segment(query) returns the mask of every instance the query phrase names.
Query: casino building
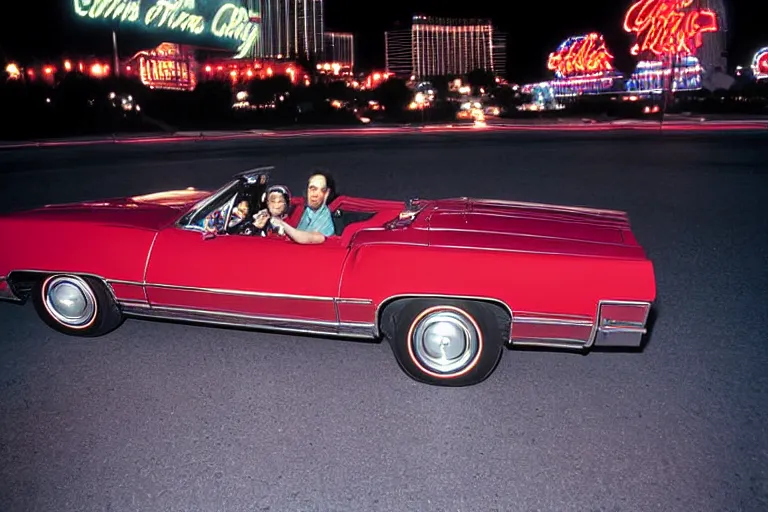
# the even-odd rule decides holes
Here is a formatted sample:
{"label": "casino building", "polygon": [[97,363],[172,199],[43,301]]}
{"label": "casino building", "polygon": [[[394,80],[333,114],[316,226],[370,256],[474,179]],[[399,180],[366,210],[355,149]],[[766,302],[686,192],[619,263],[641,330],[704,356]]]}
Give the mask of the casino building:
{"label": "casino building", "polygon": [[385,34],[386,70],[397,75],[419,79],[433,76],[462,75],[477,69],[486,70],[500,76],[506,76],[506,34],[496,29],[490,20],[441,18],[417,15],[412,18],[409,25],[396,27]]}

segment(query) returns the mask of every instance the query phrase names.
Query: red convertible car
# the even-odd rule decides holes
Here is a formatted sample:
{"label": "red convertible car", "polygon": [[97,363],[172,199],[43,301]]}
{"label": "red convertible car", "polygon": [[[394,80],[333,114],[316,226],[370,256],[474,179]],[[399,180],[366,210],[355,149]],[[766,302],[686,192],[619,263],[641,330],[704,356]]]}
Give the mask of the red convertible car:
{"label": "red convertible car", "polygon": [[[226,221],[213,234],[203,227],[212,216],[228,221],[242,199],[251,200],[251,212],[262,208],[271,167],[241,172],[215,193],[187,190],[77,204],[53,205],[0,217],[5,249],[0,252],[0,297],[21,303],[30,298],[42,319],[53,328],[69,335],[100,336],[118,327],[126,316],[166,319],[291,332],[388,340],[402,369],[415,380],[437,385],[456,386],[479,383],[494,371],[506,346],[531,346],[586,350],[597,346],[641,347],[655,291],[654,268],[633,234],[625,212],[470,198],[394,201],[338,196],[330,202],[336,233],[321,244],[301,245],[279,236],[250,236],[230,230]],[[303,208],[303,198],[293,198],[293,223]]]}

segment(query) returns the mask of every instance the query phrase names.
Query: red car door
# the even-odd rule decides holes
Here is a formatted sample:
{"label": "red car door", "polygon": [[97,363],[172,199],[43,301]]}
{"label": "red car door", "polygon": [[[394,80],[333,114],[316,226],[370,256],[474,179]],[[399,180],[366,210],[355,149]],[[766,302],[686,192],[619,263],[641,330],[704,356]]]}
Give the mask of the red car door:
{"label": "red car door", "polygon": [[284,238],[232,235],[203,239],[200,232],[172,227],[159,232],[150,255],[145,279],[148,302],[158,312],[167,311],[170,317],[197,314],[209,321],[214,314],[224,324],[230,317],[235,325],[250,319],[254,325],[284,321],[287,328],[294,330],[306,325],[306,332],[324,331],[338,320],[334,300],[338,293],[341,270],[348,251],[335,237],[316,245],[301,245]]}

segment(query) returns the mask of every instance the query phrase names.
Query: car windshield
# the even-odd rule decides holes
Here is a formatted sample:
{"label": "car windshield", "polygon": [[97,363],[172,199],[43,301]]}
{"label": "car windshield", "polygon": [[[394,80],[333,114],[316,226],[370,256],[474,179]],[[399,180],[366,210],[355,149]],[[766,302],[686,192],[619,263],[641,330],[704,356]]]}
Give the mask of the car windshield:
{"label": "car windshield", "polygon": [[228,183],[218,190],[196,204],[178,222],[179,226],[193,228],[197,227],[202,228],[205,218],[215,210],[223,208],[233,197],[238,189],[240,184],[240,180],[235,180]]}

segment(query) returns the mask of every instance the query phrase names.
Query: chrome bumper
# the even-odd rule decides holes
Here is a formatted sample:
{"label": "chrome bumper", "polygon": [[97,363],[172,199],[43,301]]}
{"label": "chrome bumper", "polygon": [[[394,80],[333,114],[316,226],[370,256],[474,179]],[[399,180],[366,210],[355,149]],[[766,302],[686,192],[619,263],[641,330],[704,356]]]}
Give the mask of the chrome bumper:
{"label": "chrome bumper", "polygon": [[592,346],[601,347],[631,347],[636,348],[642,345],[643,338],[647,332],[647,324],[651,308],[651,304],[647,302],[606,301],[601,303],[598,312],[598,322]]}
{"label": "chrome bumper", "polygon": [[7,277],[0,277],[0,300],[9,301],[19,302],[22,300],[16,296],[6,278]]}

